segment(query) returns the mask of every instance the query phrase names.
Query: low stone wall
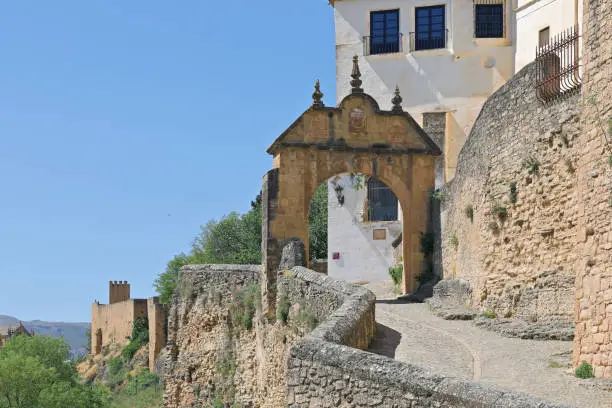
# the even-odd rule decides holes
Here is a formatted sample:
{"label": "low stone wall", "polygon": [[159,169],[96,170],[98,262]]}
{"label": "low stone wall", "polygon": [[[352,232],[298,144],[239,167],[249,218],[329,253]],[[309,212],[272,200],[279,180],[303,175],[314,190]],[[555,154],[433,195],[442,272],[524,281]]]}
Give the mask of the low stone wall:
{"label": "low stone wall", "polygon": [[430,407],[452,407],[457,408],[492,407],[499,408],[506,407],[543,408],[562,407],[521,393],[507,392],[482,384],[449,378],[431,373],[421,368],[367,352],[359,349],[367,347],[374,334],[375,322],[374,318],[375,300],[373,293],[363,287],[335,280],[300,267],[296,267],[279,279],[279,295],[285,294],[294,301],[302,300],[321,316],[330,313],[327,319],[303,339],[291,347],[288,360],[287,403],[290,408],[307,407]]}
{"label": "low stone wall", "polygon": [[287,322],[269,322],[260,312],[256,316],[252,329],[232,329],[230,316],[235,305],[235,289],[258,283],[261,266],[223,265],[185,266],[169,313],[168,344],[159,360],[165,383],[164,408],[208,406],[211,402],[236,403],[240,406],[285,407],[457,407],[559,407],[525,395],[501,391],[485,385],[443,377],[418,367],[365,351],[375,334],[375,295],[364,287],[333,279],[302,267],[295,267],[277,276],[277,310],[305,309],[321,323],[303,337],[295,313],[288,316]]}

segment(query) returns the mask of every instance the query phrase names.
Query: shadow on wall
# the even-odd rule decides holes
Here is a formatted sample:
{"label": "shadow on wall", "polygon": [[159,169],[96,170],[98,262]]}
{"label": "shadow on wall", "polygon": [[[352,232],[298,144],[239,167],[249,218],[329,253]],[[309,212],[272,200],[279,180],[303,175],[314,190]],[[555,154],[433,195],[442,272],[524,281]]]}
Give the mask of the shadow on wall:
{"label": "shadow on wall", "polygon": [[[395,353],[401,339],[401,333],[391,328],[376,322],[376,334],[368,350],[373,353],[391,358],[395,358]],[[380,301],[376,302],[380,304]]]}

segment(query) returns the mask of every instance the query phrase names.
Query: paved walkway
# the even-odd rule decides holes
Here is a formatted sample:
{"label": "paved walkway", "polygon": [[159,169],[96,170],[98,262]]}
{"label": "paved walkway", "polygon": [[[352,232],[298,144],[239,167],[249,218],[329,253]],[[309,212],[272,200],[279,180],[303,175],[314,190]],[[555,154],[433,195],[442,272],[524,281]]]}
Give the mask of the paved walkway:
{"label": "paved walkway", "polygon": [[580,380],[567,373],[567,365],[571,359],[572,342],[562,341],[541,341],[507,338],[495,333],[481,329],[466,321],[447,321],[430,314],[427,304],[413,304],[397,302],[390,281],[365,285],[377,295],[376,314],[378,332],[370,351],[424,367],[446,375],[489,383],[505,389],[520,391],[552,401],[587,408],[612,408],[612,392],[584,386],[586,380]]}

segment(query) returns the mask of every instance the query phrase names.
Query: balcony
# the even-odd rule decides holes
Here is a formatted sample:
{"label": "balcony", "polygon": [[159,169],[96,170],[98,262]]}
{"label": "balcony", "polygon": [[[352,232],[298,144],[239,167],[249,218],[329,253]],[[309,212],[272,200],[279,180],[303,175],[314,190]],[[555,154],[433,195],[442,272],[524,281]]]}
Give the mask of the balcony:
{"label": "balcony", "polygon": [[411,52],[424,50],[443,49],[447,47],[448,33],[447,28],[442,30],[436,30],[420,32],[409,32],[410,42],[410,50]]}
{"label": "balcony", "polygon": [[366,56],[384,54],[403,53],[403,33],[397,33],[399,34],[388,36],[382,36],[378,37],[374,36],[363,36],[364,54]]}

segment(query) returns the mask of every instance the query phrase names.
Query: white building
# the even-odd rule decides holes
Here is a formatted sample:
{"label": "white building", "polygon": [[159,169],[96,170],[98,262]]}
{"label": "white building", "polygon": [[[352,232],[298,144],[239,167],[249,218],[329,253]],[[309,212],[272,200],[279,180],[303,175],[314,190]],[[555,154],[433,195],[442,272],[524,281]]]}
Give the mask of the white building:
{"label": "white building", "polygon": [[[364,91],[374,97],[383,110],[390,110],[394,87],[399,86],[403,100],[402,105],[438,144],[444,153],[436,167],[436,188],[453,179],[458,155],[486,99],[509,79],[517,69],[534,60],[537,46],[545,40],[546,30],[551,38],[558,32],[574,25],[574,0],[329,0],[334,9],[336,41],[337,103],[350,92],[349,79],[353,55],[358,55]],[[328,182],[328,272],[330,276],[353,281],[373,281],[388,278],[388,268],[394,264],[392,243],[401,233],[401,212],[389,200],[390,191],[383,186],[371,184],[362,190],[354,191],[350,175],[341,175]],[[337,185],[341,185],[346,195],[344,205],[338,205],[334,192]]]}
{"label": "white building", "polygon": [[543,45],[560,33],[578,25],[580,31],[582,19],[582,0],[516,0],[518,5],[515,9],[516,21],[517,42],[515,64],[515,73],[535,59],[537,47]]}

